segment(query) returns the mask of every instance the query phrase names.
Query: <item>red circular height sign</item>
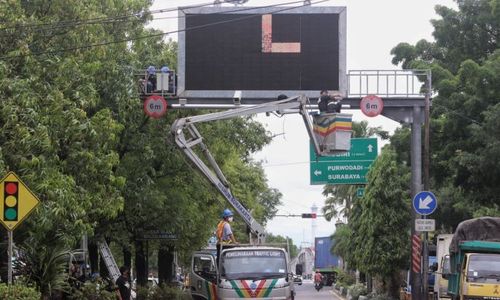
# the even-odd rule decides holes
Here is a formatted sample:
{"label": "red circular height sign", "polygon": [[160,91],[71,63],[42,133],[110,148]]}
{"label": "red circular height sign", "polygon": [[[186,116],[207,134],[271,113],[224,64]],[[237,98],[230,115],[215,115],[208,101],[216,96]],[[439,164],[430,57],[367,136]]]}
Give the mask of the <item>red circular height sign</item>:
{"label": "red circular height sign", "polygon": [[367,116],[370,117],[374,117],[378,115],[382,112],[384,106],[382,98],[379,97],[375,95],[368,95],[364,97],[363,97],[360,103],[360,107],[362,112]]}
{"label": "red circular height sign", "polygon": [[157,95],[155,95],[148,97],[144,102],[144,110],[147,115],[153,118],[159,118],[163,116],[166,112],[167,110],[167,104],[166,100],[162,97]]}

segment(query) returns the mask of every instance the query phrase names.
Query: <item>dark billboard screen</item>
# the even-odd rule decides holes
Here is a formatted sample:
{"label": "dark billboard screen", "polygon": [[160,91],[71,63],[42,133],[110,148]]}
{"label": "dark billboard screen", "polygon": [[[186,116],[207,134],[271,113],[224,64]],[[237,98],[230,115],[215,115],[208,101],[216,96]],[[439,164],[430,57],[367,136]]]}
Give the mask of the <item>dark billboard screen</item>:
{"label": "dark billboard screen", "polygon": [[[299,51],[291,52],[263,52],[262,16],[258,15],[243,20],[241,14],[208,14],[206,15],[187,15],[186,20],[186,80],[186,89],[191,90],[305,90],[338,89],[338,14],[332,14],[299,14],[286,14],[272,15],[272,42],[281,43],[300,43]],[[190,30],[189,29],[220,22],[221,24]]]}
{"label": "dark billboard screen", "polygon": [[183,88],[187,91],[285,91],[303,91],[338,90],[343,89],[339,74],[346,70],[342,62],[345,57],[343,36],[339,36],[340,28],[339,13],[246,13],[212,12],[210,13],[186,13],[184,26],[185,30],[181,44],[183,52]]}

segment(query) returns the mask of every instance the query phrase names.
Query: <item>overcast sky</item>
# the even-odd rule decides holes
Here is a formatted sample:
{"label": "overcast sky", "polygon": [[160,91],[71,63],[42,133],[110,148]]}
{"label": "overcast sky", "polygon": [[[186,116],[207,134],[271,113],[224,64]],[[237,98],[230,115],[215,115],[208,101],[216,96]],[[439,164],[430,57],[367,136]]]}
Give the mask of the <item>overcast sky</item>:
{"label": "overcast sky", "polygon": [[[438,18],[434,10],[435,4],[456,8],[456,4],[450,0],[351,0],[349,1],[329,1],[319,5],[324,6],[347,6],[347,70],[393,70],[398,68],[391,64],[390,50],[401,42],[415,43],[421,39],[433,40],[432,35],[433,28],[429,20]],[[279,214],[299,214],[310,211],[310,207],[314,204],[321,208],[325,202],[322,193],[323,185],[309,185],[309,142],[305,127],[300,116],[289,115],[279,118],[274,116],[266,117],[262,115],[257,119],[264,123],[267,129],[275,135],[272,143],[254,156],[256,160],[262,160],[270,186],[279,189],[283,195],[283,205],[279,207]],[[311,219],[276,217],[268,223],[267,230],[272,233],[291,237],[296,245],[312,242]],[[392,132],[400,125],[382,116],[371,118],[365,117],[361,112],[353,110],[342,110],[353,114],[353,121],[368,120],[370,127],[381,126],[385,130]],[[151,10],[206,3],[211,2],[206,0],[156,0]],[[332,235],[335,229],[334,222],[327,222],[320,217],[317,221],[316,237]],[[151,26],[166,31],[177,30],[177,18],[166,18],[153,21]],[[290,0],[249,0],[244,6],[262,6],[290,2]],[[177,12],[155,14],[155,17],[175,17]],[[176,40],[177,36],[173,35],[169,38]]]}

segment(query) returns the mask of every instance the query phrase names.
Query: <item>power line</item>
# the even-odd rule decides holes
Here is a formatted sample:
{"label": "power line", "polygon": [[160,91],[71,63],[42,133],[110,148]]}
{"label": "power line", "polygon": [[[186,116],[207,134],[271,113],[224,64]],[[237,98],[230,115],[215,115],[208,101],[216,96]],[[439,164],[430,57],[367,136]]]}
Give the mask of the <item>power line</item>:
{"label": "power line", "polygon": [[[301,1],[295,1],[276,4],[256,7],[246,7],[237,9],[218,12],[214,13],[206,14],[195,14],[180,16],[170,16],[153,18],[153,20],[170,19],[192,18],[195,18],[199,16],[202,16],[214,14],[228,14],[236,12],[246,11],[250,10],[254,10],[257,8],[267,8],[286,5],[290,5],[294,4],[303,3],[303,0],[299,0]],[[184,7],[179,10],[184,10],[185,8]]]}
{"label": "power line", "polygon": [[[99,18],[93,19],[88,19],[89,22],[74,22],[74,24],[69,23],[64,25],[44,28],[35,28],[35,30],[39,32],[58,29],[70,28],[69,30],[61,32],[45,34],[41,34],[38,38],[52,37],[62,35],[68,34],[70,30],[78,26],[95,25],[99,25],[119,23],[132,22],[138,21],[140,19],[134,19],[130,20],[130,17],[116,17],[107,19],[103,18],[99,22]],[[229,14],[237,12],[246,11],[255,9],[255,7],[245,7],[247,8],[242,8],[206,14],[195,14],[179,16],[158,17],[158,18],[153,17],[153,21],[165,19],[174,19],[189,18],[190,19],[194,17],[210,15],[217,14]],[[153,11],[150,13],[156,13],[170,11],[181,10],[202,7],[208,4],[201,4],[190,6],[180,7],[176,9],[162,9]],[[258,7],[260,8],[267,8],[285,5],[295,4],[303,2],[303,0],[299,1],[294,1],[271,5],[263,6]],[[3,37],[15,34],[14,32],[10,33],[2,33],[1,30],[7,28],[0,28],[0,37]],[[135,14],[131,16],[136,16],[139,14]],[[91,22],[89,20],[97,20]]]}
{"label": "power line", "polygon": [[[137,21],[147,13],[151,14],[155,14],[195,8],[205,7],[214,4],[212,2],[196,5],[186,6],[175,8],[165,8],[142,13],[137,13],[126,15],[111,17],[103,17],[73,21],[64,21],[47,23],[16,25],[11,25],[8,27],[0,28],[0,32],[3,30],[12,29],[33,28],[38,31],[61,29],[71,27],[84,26],[89,25],[108,24]],[[153,20],[171,19],[175,19],[200,16],[202,14],[196,14],[192,15],[159,17],[153,17]],[[230,13],[251,10],[255,9],[255,7],[247,7],[227,11],[219,12],[221,14],[228,14]],[[300,1],[295,1],[258,7],[260,8],[273,7],[283,5],[289,5],[303,2],[302,0]]]}
{"label": "power line", "polygon": [[311,162],[309,161],[302,161],[300,162],[291,162],[283,163],[267,164],[263,165],[265,164],[260,165],[264,168],[267,167],[279,167],[283,166],[298,165],[308,164]]}
{"label": "power line", "polygon": [[[113,24],[118,23],[135,22],[139,20],[139,13],[138,13],[128,16],[105,18],[88,19],[83,21],[68,22],[64,24],[57,26],[43,28],[43,26],[33,29],[39,32],[59,29],[70,28],[69,30],[61,32],[45,34],[41,34],[38,38],[52,37],[67,34],[72,29],[79,26]],[[255,10],[255,7],[244,7],[246,8],[241,8],[206,14],[195,14],[179,16],[157,17],[158,18],[153,17],[152,21],[168,19],[177,19],[198,17],[203,15],[203,16],[215,14],[228,14],[236,12],[240,12],[250,10]],[[149,12],[152,14],[180,10],[202,7],[207,6],[206,4],[186,6],[173,9],[164,9],[156,10]],[[296,4],[304,1],[302,0],[298,1],[286,2],[271,5],[259,6],[259,8],[266,8],[284,5]],[[8,28],[0,28],[0,36],[1,37],[17,34],[16,32],[6,33],[1,31]],[[138,18],[130,20],[130,18],[134,16]],[[34,27],[37,25],[33,24],[34,25],[25,25]]]}
{"label": "power line", "polygon": [[[0,57],[1,60],[32,56],[37,56],[47,54],[52,54],[87,49],[91,48],[104,46],[126,42],[135,41],[143,39],[158,37],[175,33],[184,32],[191,30],[200,29],[216,25],[235,22],[248,19],[262,16],[262,14],[255,14],[229,20],[226,20],[192,27],[181,30],[177,30],[142,36],[115,41],[85,45],[85,46],[66,48],[58,50],[44,51],[18,55],[4,56]],[[304,4],[299,6],[291,7],[284,8],[270,13],[271,14],[294,9],[305,6]],[[315,4],[331,1],[329,0],[323,0],[312,3]]]}
{"label": "power line", "polygon": [[148,13],[151,14],[155,14],[176,11],[180,9],[193,8],[208,6],[213,4],[213,2],[206,3],[195,5],[182,7],[170,8],[166,8],[154,10],[142,13],[136,13],[118,16],[110,17],[102,17],[86,19],[81,20],[61,21],[57,22],[37,23],[26,24],[18,25],[10,24],[6,27],[0,28],[0,30],[13,29],[18,29],[34,27],[42,27],[47,26],[47,29],[53,29],[62,28],[70,26],[85,25],[89,25],[96,24],[100,22],[105,22],[109,21],[126,19],[131,18],[137,18],[143,16]]}
{"label": "power line", "polygon": [[[274,217],[298,217],[302,218],[302,214],[278,214],[274,215]],[[315,214],[317,218],[318,217],[324,217],[324,215],[319,214]],[[313,218],[303,218],[306,219],[315,219]]]}

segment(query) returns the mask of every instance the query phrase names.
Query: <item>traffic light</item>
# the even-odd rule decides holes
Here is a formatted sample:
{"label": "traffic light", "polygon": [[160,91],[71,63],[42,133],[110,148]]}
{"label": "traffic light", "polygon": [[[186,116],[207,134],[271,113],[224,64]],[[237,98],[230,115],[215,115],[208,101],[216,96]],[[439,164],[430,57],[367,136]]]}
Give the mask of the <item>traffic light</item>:
{"label": "traffic light", "polygon": [[302,213],[302,218],[310,218],[315,219],[317,217],[316,213]]}
{"label": "traffic light", "polygon": [[18,182],[12,182],[4,181],[4,187],[3,212],[4,212],[2,217],[4,221],[18,221],[18,193],[19,191],[18,186]]}

